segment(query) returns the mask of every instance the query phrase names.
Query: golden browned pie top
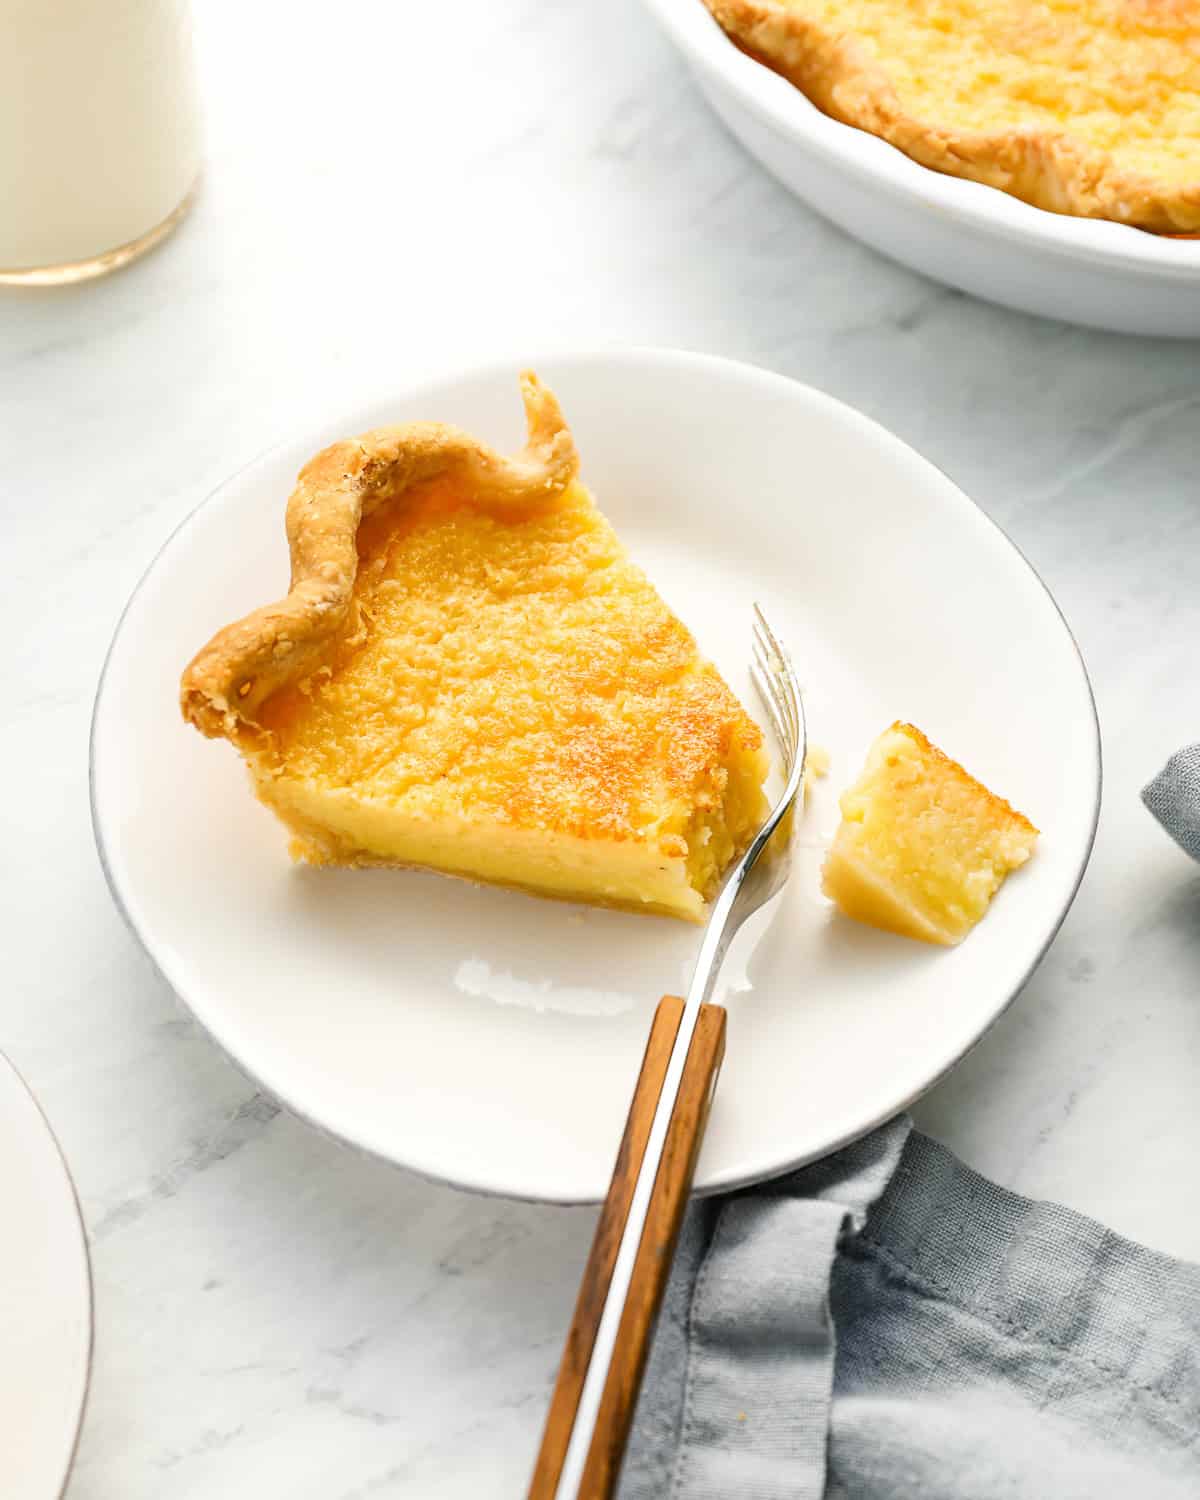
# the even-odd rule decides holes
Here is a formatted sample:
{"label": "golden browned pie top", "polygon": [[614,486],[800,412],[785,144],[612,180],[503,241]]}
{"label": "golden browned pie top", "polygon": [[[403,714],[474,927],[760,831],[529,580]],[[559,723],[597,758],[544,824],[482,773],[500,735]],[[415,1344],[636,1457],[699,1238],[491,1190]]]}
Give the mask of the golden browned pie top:
{"label": "golden browned pie top", "polygon": [[[291,584],[286,597],[221,630],[188,665],[181,683],[182,714],[206,735],[252,744],[262,726],[258,711],[274,693],[308,679],[361,632],[364,621],[353,597],[360,557],[360,525],[378,513],[383,523],[374,536],[387,536],[389,520],[403,525],[405,502],[435,479],[456,487],[477,508],[500,516],[522,513],[563,492],[578,470],[576,447],[555,398],[529,373],[521,377],[528,427],[526,450],[515,459],[503,458],[458,428],[431,422],[381,428],[324,449],[301,472],[287,507],[286,524],[291,560]],[[372,533],[366,529],[361,542],[369,549]]]}
{"label": "golden browned pie top", "polygon": [[1117,221],[1164,233],[1200,230],[1200,0],[704,0],[718,20],[739,45],[790,79],[827,115],[878,135],[929,168],[995,186],[1045,210]]}

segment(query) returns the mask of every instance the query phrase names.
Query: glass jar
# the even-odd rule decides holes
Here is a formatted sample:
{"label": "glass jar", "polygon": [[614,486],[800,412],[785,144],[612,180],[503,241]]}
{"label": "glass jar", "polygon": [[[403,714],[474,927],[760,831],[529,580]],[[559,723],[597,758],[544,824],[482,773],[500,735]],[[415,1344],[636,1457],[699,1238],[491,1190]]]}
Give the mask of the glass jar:
{"label": "glass jar", "polygon": [[198,115],[188,0],[0,0],[0,283],[50,285],[87,279],[124,265],[163,239],[186,213],[198,177],[200,157]]}

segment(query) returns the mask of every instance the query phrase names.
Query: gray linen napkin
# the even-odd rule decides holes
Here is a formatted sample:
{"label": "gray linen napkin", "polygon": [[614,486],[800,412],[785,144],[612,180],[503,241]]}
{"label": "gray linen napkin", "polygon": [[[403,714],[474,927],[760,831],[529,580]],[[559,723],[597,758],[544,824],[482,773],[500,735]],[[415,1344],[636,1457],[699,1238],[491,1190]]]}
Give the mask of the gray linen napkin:
{"label": "gray linen napkin", "polygon": [[1145,804],[1181,847],[1195,859],[1200,860],[1200,743],[1183,748],[1172,757],[1163,769],[1143,790],[1142,797]]}
{"label": "gray linen napkin", "polygon": [[1105,1500],[1194,1500],[1200,1493],[1200,1268],[1151,1252],[1062,1207],[1027,1200],[991,1184],[900,1118],[822,1162],[746,1193],[695,1203],[689,1212],[640,1402],[620,1492],[625,1500],[985,1500]]}

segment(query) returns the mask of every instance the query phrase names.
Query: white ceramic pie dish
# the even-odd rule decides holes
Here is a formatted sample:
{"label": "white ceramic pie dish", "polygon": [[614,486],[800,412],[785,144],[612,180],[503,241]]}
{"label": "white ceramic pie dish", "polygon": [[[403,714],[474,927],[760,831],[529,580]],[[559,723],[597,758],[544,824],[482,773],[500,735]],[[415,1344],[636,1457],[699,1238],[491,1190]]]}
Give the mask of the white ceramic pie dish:
{"label": "white ceramic pie dish", "polygon": [[1069,217],[1034,208],[998,190],[934,172],[874,136],[826,117],[793,85],[741,52],[728,40],[700,0],[644,0],[688,62],[704,94],[729,129],[772,174],[824,216],[884,254],[944,283],[1015,309],[1123,333],[1185,337],[1200,336],[1200,240],[1170,240],[1113,223]]}
{"label": "white ceramic pie dish", "polygon": [[[754,713],[748,669],[752,601],[759,600],[792,647],[805,686],[811,735],[833,758],[798,833],[794,871],[784,894],[743,928],[726,961],[718,994],[731,1006],[727,1055],[696,1179],[701,1191],[738,1186],[815,1157],[890,1117],[953,1065],[1012,1000],[1069,908],[1092,843],[1099,801],[1099,737],[1087,675],[1061,614],[1022,556],[950,480],[873,422],[817,391],[762,370],[704,356],[649,349],[525,357],[559,396],[580,448],[583,475],[629,548]],[[686,985],[701,929],[668,919],[577,907],[413,871],[332,871],[290,865],[283,828],[254,800],[233,747],[204,740],[179,717],[178,674],[210,632],[280,590],[287,576],[283,505],[299,467],[327,442],[389,421],[450,420],[509,451],[523,439],[516,373],[524,361],[481,367],[371,397],[236,473],[168,539],[132,598],[115,636],[96,702],[92,749],[93,812],[100,851],[116,900],[155,961],[194,1014],[247,1072],[296,1112],[354,1145],[435,1178],[481,1191],[549,1201],[594,1201],[604,1194],[657,998]],[[1036,858],[1006,885],[980,928],[957,950],[937,950],[839,918],[819,893],[819,866],[837,820],[837,790],[856,775],[872,737],[906,716],[1045,829]]]}

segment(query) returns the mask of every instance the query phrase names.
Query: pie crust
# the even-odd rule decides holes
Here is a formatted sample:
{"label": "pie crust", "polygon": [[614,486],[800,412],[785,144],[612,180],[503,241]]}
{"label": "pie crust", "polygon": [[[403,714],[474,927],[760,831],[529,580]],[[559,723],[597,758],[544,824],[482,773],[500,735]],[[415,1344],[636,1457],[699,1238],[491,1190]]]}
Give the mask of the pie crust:
{"label": "pie crust", "polygon": [[224,737],[239,743],[259,737],[255,713],[273,693],[314,673],[353,620],[353,588],[358,569],[357,537],[362,520],[421,484],[447,476],[499,510],[515,509],[564,490],[578,472],[578,454],[555,396],[528,373],[520,378],[529,432],[523,452],[514,458],[503,458],[458,428],[432,421],[381,428],[325,448],[303,468],[287,505],[286,528],[291,560],[291,584],[286,598],[261,608],[217,633],[189,664],[181,681],[181,706],[184,717],[209,738]]}

